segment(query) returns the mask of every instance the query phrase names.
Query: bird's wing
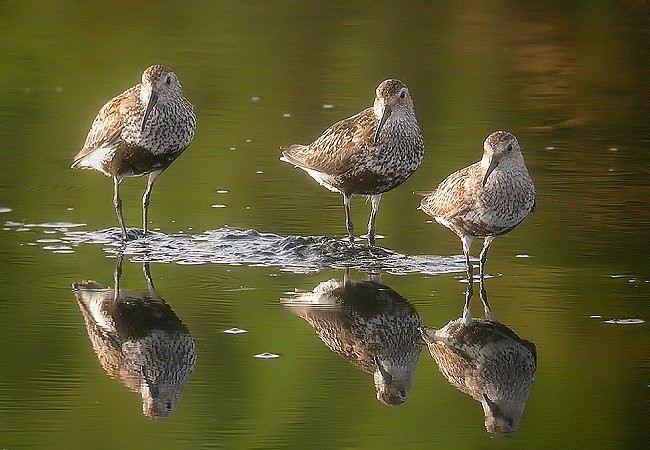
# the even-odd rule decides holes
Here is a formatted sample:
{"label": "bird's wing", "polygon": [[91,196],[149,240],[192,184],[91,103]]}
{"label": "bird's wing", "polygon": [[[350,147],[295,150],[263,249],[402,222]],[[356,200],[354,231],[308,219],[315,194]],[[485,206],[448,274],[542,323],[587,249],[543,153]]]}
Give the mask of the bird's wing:
{"label": "bird's wing", "polygon": [[420,208],[427,214],[433,217],[439,217],[448,220],[450,220],[462,214],[472,207],[474,200],[473,193],[468,187],[467,182],[470,177],[469,175],[480,168],[480,162],[454,172],[442,181],[434,192],[425,196],[421,201]]}
{"label": "bird's wing", "polygon": [[134,92],[137,86],[130,89],[106,103],[99,112],[93,122],[82,149],[74,158],[73,167],[82,160],[99,148],[116,145],[119,140],[124,124],[124,120],[128,105],[132,100]]}
{"label": "bird's wing", "polygon": [[374,145],[374,136],[378,122],[371,107],[351,117],[340,121],[327,129],[318,139],[308,146],[295,144],[283,151],[283,159],[301,168],[313,170],[335,176],[344,174],[354,165],[354,161],[360,152]]}

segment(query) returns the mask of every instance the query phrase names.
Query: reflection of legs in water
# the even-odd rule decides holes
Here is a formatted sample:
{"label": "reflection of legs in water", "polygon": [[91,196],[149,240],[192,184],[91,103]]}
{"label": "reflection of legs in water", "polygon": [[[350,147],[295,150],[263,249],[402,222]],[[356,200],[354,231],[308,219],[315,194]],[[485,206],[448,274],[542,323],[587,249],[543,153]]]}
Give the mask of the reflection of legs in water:
{"label": "reflection of legs in water", "polygon": [[147,261],[143,262],[143,271],[145,278],[146,279],[149,291],[154,291],[155,293],[155,289],[153,281],[150,272],[150,268],[149,263],[150,262]]}
{"label": "reflection of legs in water", "polygon": [[[496,322],[495,316],[492,311],[487,297],[487,293],[485,287],[484,279],[482,277],[480,280],[480,298],[483,306],[485,319],[489,321]],[[468,283],[465,296],[465,304],[463,310],[463,324],[467,326],[471,324],[472,320],[471,316],[470,307],[471,299],[473,295],[473,290],[471,287],[471,283]]]}
{"label": "reflection of legs in water", "polygon": [[121,252],[116,255],[116,264],[114,272],[114,300],[117,300],[119,297],[119,282],[122,272],[122,262],[123,256]]}
{"label": "reflection of legs in water", "polygon": [[346,287],[351,283],[350,276],[350,268],[345,266],[343,282],[345,288]]}
{"label": "reflection of legs in water", "polygon": [[485,265],[487,258],[487,254],[490,246],[495,238],[494,236],[489,236],[484,239],[483,247],[479,256],[479,277],[482,282],[484,277],[485,271]]}
{"label": "reflection of legs in water", "polygon": [[480,296],[482,304],[483,304],[485,319],[489,321],[495,322],[496,321],[495,317],[492,312],[490,305],[488,301],[487,294],[484,285],[484,280],[482,277],[480,280]]}
{"label": "reflection of legs in water", "polygon": [[369,280],[376,283],[381,284],[383,284],[381,273],[382,272],[378,271],[376,272],[371,272],[369,275]]}
{"label": "reflection of legs in water", "polygon": [[463,325],[467,326],[471,324],[472,320],[471,316],[470,307],[471,299],[473,295],[473,292],[471,278],[470,276],[466,290],[465,297],[465,301],[462,318]]}

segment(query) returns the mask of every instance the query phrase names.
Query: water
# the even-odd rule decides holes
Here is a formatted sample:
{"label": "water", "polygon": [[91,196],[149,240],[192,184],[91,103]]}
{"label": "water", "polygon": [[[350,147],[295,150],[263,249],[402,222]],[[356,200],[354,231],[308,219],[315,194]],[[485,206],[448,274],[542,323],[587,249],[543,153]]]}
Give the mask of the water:
{"label": "water", "polygon": [[[144,7],[116,4],[68,5],[19,2],[5,4],[1,15],[0,136],[4,169],[0,175],[0,321],[0,445],[4,448],[401,448],[643,448],[648,440],[648,300],[650,289],[650,259],[645,248],[650,223],[648,6],[642,3],[543,4],[522,2],[508,6],[476,3],[372,4],[219,3],[180,8],[172,3]],[[538,365],[518,431],[508,440],[487,433],[480,404],[448,383],[425,348],[420,352],[406,402],[393,408],[377,401],[373,376],[329,348],[307,322],[282,304],[331,280],[376,278],[405,301],[424,325],[439,328],[462,315],[465,277],[458,238],[415,209],[420,199],[411,192],[431,189],[448,174],[481,158],[481,142],[491,131],[504,128],[517,135],[538,192],[538,210],[513,232],[495,241],[488,258],[486,287],[495,317],[537,348]],[[380,250],[346,247],[342,199],[315,184],[307,175],[279,161],[280,147],[313,141],[327,126],[372,104],[374,86],[391,76],[408,83],[427,146],[422,168],[401,187],[385,195],[377,219]],[[154,62],[173,67],[198,114],[197,136],[188,150],[156,183],[150,206],[152,236],[121,244],[111,203],[112,184],[101,174],[67,169],[101,104],[138,81],[143,69]],[[173,415],[153,421],[142,414],[142,396],[104,368],[94,349],[72,285],[88,279],[113,290],[117,255],[123,255],[120,291],[136,296],[150,292],[142,267],[148,261],[155,293],[189,331],[196,348],[196,365],[184,385]],[[128,179],[121,186],[126,226],[138,227],[144,179]],[[367,220],[370,206],[355,197],[351,214],[360,231]],[[479,298],[473,299],[472,315],[482,315]]]}

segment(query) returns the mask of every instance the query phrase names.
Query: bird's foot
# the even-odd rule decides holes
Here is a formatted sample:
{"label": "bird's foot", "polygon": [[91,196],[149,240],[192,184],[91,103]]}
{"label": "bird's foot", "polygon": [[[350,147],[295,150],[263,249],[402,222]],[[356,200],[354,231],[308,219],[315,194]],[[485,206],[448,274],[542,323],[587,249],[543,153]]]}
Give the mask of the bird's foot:
{"label": "bird's foot", "polygon": [[127,228],[122,230],[121,231],[121,240],[125,242],[137,240],[144,237],[145,235],[140,228]]}

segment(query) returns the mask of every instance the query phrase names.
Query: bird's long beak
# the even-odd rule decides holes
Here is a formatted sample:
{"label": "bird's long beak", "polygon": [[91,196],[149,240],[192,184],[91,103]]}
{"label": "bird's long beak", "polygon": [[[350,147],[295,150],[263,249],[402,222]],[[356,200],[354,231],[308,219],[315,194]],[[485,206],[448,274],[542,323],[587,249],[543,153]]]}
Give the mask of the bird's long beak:
{"label": "bird's long beak", "polygon": [[489,409],[493,416],[497,416],[500,412],[500,410],[499,406],[490,399],[486,393],[483,393],[483,397]]}
{"label": "bird's long beak", "polygon": [[147,106],[144,116],[141,128],[141,132],[145,132],[144,131],[148,118],[156,103],[158,98],[158,94],[156,92],[152,91]]}
{"label": "bird's long beak", "polygon": [[486,183],[488,178],[495,168],[497,167],[498,163],[497,159],[493,156],[490,161],[490,163],[485,173],[482,184],[484,187]]}
{"label": "bird's long beak", "polygon": [[392,375],[385,370],[381,364],[377,356],[374,356],[373,359],[384,381],[384,383],[389,384],[392,382]]}
{"label": "bird's long beak", "polygon": [[141,368],[141,372],[142,374],[147,387],[152,398],[157,398],[159,393],[157,388],[152,381],[148,376],[144,367],[143,365]]}
{"label": "bird's long beak", "polygon": [[392,112],[392,110],[389,105],[385,105],[382,116],[381,118],[375,134],[374,139],[376,145],[379,141],[379,135],[383,126],[390,116]]}

